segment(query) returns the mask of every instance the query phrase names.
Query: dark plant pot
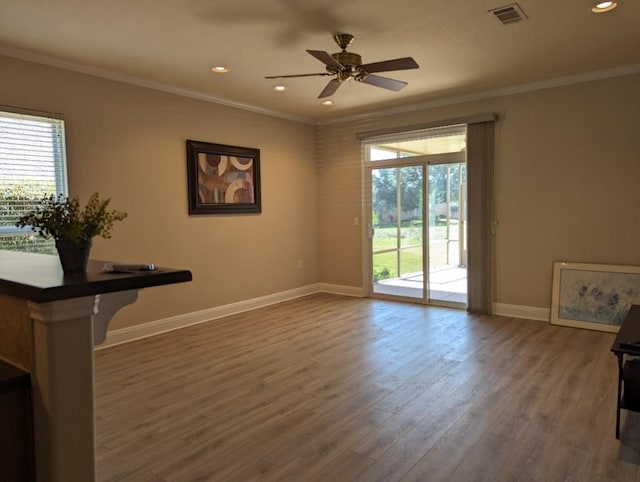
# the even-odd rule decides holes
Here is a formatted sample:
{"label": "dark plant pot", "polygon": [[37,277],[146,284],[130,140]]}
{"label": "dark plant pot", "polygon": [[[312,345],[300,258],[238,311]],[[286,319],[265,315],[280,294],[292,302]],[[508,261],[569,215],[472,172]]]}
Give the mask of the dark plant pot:
{"label": "dark plant pot", "polygon": [[66,240],[56,240],[56,246],[60,260],[64,273],[69,274],[86,272],[90,252],[92,245],[92,239],[77,243]]}

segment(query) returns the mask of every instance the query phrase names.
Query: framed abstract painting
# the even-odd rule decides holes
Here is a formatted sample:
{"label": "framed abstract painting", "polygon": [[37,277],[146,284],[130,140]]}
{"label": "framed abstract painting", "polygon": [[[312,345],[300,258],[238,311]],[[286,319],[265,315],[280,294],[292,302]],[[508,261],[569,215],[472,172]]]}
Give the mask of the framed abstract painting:
{"label": "framed abstract painting", "polygon": [[223,145],[191,140],[186,140],[187,154],[188,192],[189,214],[224,214],[261,213],[260,172],[260,149]]}
{"label": "framed abstract painting", "polygon": [[617,333],[632,304],[640,304],[640,267],[617,265],[559,262],[555,261],[553,267],[553,280],[550,324],[562,325]]}

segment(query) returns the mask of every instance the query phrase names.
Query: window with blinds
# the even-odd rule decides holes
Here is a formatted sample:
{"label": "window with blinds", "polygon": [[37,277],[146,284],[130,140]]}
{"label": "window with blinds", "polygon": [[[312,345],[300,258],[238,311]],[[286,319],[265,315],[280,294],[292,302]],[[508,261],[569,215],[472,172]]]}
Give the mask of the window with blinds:
{"label": "window with blinds", "polygon": [[51,194],[68,196],[66,165],[64,125],[63,117],[53,114],[40,114],[4,110],[0,107],[0,249],[36,252],[55,253],[53,240],[46,240],[29,229],[19,229],[15,225],[18,218],[33,208],[42,198]]}

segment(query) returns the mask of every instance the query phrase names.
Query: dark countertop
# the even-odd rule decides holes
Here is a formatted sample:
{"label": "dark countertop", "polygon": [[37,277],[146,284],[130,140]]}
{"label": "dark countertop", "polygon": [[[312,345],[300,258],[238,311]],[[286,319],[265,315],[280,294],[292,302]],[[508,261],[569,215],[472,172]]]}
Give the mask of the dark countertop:
{"label": "dark countertop", "polygon": [[86,273],[70,275],[64,275],[58,257],[54,255],[48,255],[0,250],[0,293],[40,303],[113,292],[191,281],[192,277],[191,271],[159,267],[152,271],[145,271],[133,273],[115,273],[101,272],[106,261],[90,260]]}

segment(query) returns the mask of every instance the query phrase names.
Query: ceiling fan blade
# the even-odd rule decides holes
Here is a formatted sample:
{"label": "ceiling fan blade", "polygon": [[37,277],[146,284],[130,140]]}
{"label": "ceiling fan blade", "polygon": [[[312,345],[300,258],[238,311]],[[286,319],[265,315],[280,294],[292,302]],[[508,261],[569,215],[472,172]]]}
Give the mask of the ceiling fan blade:
{"label": "ceiling fan blade", "polygon": [[362,65],[362,68],[368,73],[384,72],[391,71],[413,69],[419,68],[419,66],[412,57],[401,58],[378,62],[371,63]]}
{"label": "ceiling fan blade", "polygon": [[270,79],[287,78],[304,77],[319,76],[323,76],[334,75],[328,72],[324,72],[322,73],[298,74],[285,75],[271,76],[266,76],[265,79]]}
{"label": "ceiling fan blade", "polygon": [[318,97],[319,99],[321,98],[328,97],[334,94],[341,84],[341,82],[337,79],[332,79],[325,87]]}
{"label": "ceiling fan blade", "polygon": [[373,75],[367,75],[364,79],[360,80],[361,82],[378,87],[379,87],[394,91],[398,91],[405,87],[409,83],[384,77]]}
{"label": "ceiling fan blade", "polygon": [[306,50],[309,54],[313,56],[317,59],[322,62],[329,67],[337,69],[341,69],[344,67],[340,63],[335,60],[330,54],[324,51]]}

